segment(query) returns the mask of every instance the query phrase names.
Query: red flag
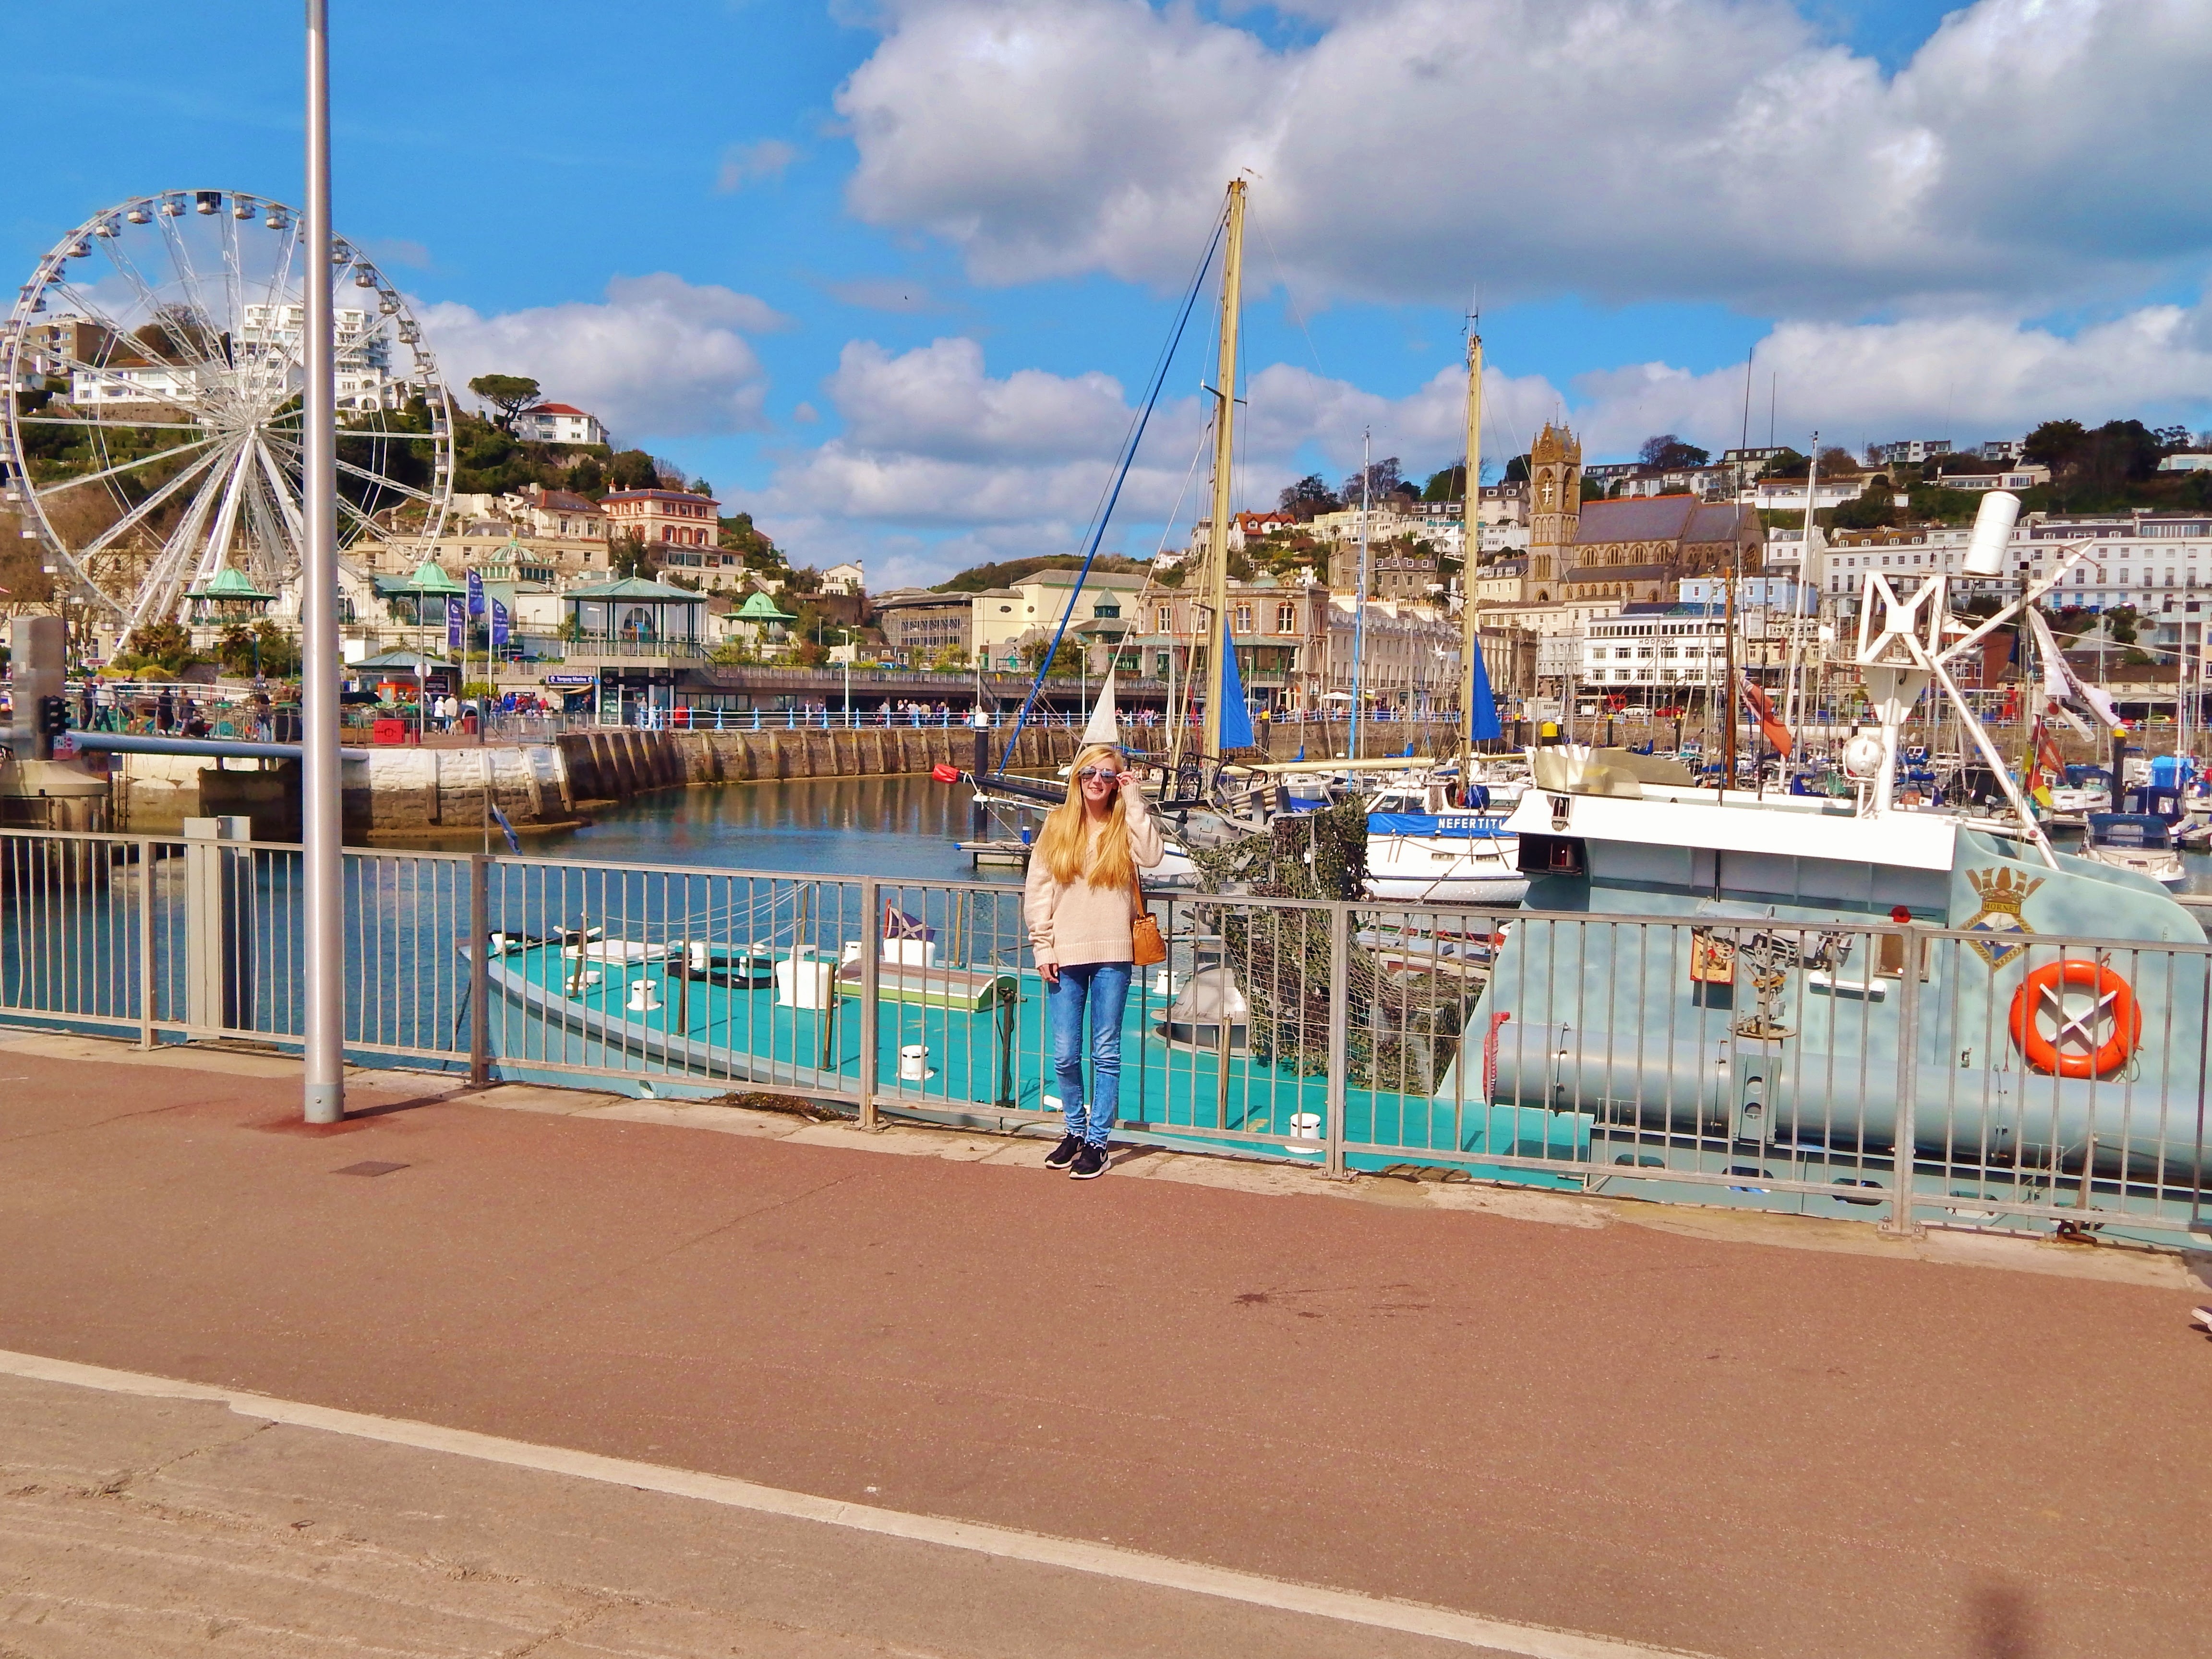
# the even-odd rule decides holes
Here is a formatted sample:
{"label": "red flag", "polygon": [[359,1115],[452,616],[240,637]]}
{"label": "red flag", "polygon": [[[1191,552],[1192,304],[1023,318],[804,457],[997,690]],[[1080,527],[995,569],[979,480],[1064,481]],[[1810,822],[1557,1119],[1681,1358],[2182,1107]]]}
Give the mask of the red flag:
{"label": "red flag", "polygon": [[1770,745],[1785,759],[1792,753],[1793,738],[1762,688],[1745,674],[1741,682],[1744,702],[1757,719],[1763,735]]}
{"label": "red flag", "polygon": [[2039,770],[2048,775],[2052,782],[2063,782],[2065,776],[2065,763],[2049,728],[2038,718],[2033,726],[2034,763]]}

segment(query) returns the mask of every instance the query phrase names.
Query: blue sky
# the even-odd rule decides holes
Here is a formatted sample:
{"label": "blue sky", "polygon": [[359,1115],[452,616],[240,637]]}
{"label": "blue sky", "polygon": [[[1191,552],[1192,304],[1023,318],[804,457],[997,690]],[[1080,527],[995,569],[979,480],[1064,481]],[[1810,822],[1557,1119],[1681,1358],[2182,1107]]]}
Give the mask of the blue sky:
{"label": "blue sky", "polygon": [[[1969,442],[2052,413],[2209,420],[2197,368],[2212,196],[2173,162],[2203,151],[2196,90],[2212,62],[2212,9],[2168,0],[1984,0],[1963,12],[1918,0],[1632,0],[1601,14],[1593,0],[1319,0],[1304,7],[1148,9],[1135,0],[902,0],[880,6],[677,0],[621,13],[598,5],[335,1],[337,222],[417,301],[451,372],[537,372],[551,395],[605,407],[622,438],[679,459],[819,563],[860,551],[906,575],[1073,541],[1231,166],[1254,169],[1246,371],[1256,380],[1243,492],[1256,501],[1307,466],[1337,475],[1355,459],[1361,427],[1418,470],[1456,458],[1450,393],[1467,295],[1481,283],[1499,454],[1556,412],[1606,456],[1667,428],[1716,446],[1735,440],[1745,350],[1759,346],[1757,436],[1773,374],[1781,438],[1882,439],[1949,421]],[[16,165],[0,229],[19,270],[93,210],[151,190],[211,185],[298,198],[300,53],[297,0],[236,0],[220,7],[82,0],[0,15],[0,53],[18,68],[0,116]],[[1196,337],[1132,491],[1127,546],[1157,537],[1195,434]],[[1608,35],[1539,61],[1573,17],[1613,17]],[[662,274],[676,283],[611,296],[610,281]]]}

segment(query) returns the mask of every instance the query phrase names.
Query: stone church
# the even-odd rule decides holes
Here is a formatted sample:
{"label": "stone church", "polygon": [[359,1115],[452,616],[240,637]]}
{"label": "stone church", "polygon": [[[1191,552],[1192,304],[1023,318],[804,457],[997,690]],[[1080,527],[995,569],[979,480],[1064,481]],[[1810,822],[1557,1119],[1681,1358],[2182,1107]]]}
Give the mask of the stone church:
{"label": "stone church", "polygon": [[1755,510],[1734,503],[1708,503],[1690,494],[1582,502],[1580,446],[1566,428],[1546,425],[1530,450],[1530,548],[1524,598],[1540,603],[1601,599],[1630,602],[1674,602],[1681,579],[1736,570],[1747,575],[1759,572],[1765,536]]}

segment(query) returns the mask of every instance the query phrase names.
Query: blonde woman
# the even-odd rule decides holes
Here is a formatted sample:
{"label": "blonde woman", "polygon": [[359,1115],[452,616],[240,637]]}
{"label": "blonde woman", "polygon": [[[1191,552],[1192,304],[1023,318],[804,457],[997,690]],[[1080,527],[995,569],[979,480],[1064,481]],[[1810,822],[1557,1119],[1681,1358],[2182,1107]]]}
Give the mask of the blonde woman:
{"label": "blonde woman", "polygon": [[[1035,959],[1046,984],[1054,1069],[1066,1120],[1066,1135],[1045,1161],[1052,1168],[1068,1168],[1073,1179],[1094,1179],[1106,1169],[1108,1141],[1117,1114],[1121,1024],[1133,971],[1132,925],[1139,869],[1156,867],[1164,854],[1161,833],[1117,748],[1091,744],[1073,763],[1066,799],[1049,814],[1031,854],[1023,907]],[[1086,1112],[1083,1060],[1085,1010],[1089,1014],[1092,1086]]]}

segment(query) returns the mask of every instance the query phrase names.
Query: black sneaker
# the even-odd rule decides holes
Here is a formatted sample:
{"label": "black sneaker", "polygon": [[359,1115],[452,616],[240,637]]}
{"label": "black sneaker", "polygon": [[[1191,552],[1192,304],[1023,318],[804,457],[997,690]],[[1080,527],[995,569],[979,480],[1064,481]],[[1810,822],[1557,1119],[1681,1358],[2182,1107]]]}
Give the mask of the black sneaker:
{"label": "black sneaker", "polygon": [[1103,1146],[1085,1143],[1070,1171],[1071,1178],[1078,1180],[1094,1179],[1104,1173],[1108,1166],[1107,1149]]}
{"label": "black sneaker", "polygon": [[1045,1164],[1048,1169],[1064,1169],[1075,1161],[1084,1144],[1080,1137],[1067,1133],[1046,1157]]}

